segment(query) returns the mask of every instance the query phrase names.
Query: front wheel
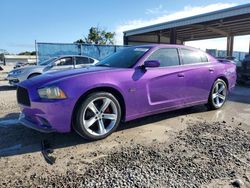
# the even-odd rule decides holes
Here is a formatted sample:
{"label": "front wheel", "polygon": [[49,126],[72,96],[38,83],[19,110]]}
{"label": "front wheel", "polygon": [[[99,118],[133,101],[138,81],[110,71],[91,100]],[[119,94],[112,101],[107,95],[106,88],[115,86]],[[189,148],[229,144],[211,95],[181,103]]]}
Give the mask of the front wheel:
{"label": "front wheel", "polygon": [[119,125],[121,117],[121,108],[119,103],[115,97],[111,94],[106,92],[96,92],[98,93],[93,93],[87,96],[85,100],[80,104],[77,110],[75,120],[73,124],[73,127],[79,135],[83,137],[88,140],[97,140],[102,139],[113,133]]}
{"label": "front wheel", "polygon": [[227,84],[221,79],[217,79],[213,85],[212,89],[210,93],[208,104],[209,108],[213,110],[221,108],[224,104],[227,98]]}

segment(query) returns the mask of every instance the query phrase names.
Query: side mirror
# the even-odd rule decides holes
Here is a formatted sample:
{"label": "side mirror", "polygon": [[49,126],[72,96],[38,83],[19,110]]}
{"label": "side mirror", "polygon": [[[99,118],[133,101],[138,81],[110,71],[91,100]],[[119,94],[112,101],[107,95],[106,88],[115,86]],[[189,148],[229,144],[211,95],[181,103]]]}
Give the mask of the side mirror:
{"label": "side mirror", "polygon": [[53,67],[57,65],[56,62],[52,62],[51,65],[51,67]]}
{"label": "side mirror", "polygon": [[160,62],[157,60],[148,60],[150,61],[145,61],[144,64],[145,69],[147,67],[153,68],[154,67],[159,67],[160,66]]}
{"label": "side mirror", "polygon": [[54,67],[55,65],[56,67],[56,63],[54,62],[50,63],[49,65],[47,65],[45,69],[48,70]]}

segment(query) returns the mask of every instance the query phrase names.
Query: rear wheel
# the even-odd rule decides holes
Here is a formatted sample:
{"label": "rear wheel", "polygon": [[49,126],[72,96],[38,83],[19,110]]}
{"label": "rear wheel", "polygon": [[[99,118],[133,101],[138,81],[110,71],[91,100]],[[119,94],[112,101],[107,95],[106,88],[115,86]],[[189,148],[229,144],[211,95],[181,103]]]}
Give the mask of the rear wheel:
{"label": "rear wheel", "polygon": [[121,117],[121,108],[119,103],[115,97],[111,94],[106,92],[96,92],[98,93],[93,93],[87,96],[85,100],[80,104],[76,112],[75,120],[73,124],[73,127],[79,135],[89,140],[95,140],[102,139],[113,133],[119,125]]}
{"label": "rear wheel", "polygon": [[221,79],[217,79],[214,84],[210,93],[208,104],[211,110],[212,109],[217,109],[221,108],[224,104],[227,98],[227,84]]}

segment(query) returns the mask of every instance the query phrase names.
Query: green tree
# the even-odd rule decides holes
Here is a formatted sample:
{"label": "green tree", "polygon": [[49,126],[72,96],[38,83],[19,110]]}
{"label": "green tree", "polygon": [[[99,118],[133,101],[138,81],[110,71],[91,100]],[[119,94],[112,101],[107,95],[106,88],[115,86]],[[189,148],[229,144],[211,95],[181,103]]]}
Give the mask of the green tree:
{"label": "green tree", "polygon": [[98,45],[113,45],[114,43],[115,32],[107,32],[106,30],[102,29],[99,27],[91,27],[89,30],[89,34],[84,39],[80,39],[74,42],[77,43],[95,44]]}
{"label": "green tree", "polygon": [[84,44],[85,43],[83,39],[78,39],[78,40],[73,43]]}
{"label": "green tree", "polygon": [[36,52],[34,51],[30,52],[28,51],[24,51],[26,52],[22,52],[17,55],[36,55]]}

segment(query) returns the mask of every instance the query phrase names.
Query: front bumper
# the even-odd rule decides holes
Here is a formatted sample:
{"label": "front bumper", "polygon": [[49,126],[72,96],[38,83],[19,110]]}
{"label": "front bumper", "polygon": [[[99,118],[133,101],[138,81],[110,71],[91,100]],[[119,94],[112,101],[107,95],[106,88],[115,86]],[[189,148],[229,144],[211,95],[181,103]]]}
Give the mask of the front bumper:
{"label": "front bumper", "polygon": [[12,86],[16,86],[20,81],[17,77],[11,76],[8,75],[6,79],[8,80],[10,85]]}
{"label": "front bumper", "polygon": [[33,122],[28,118],[25,117],[25,114],[21,113],[19,117],[19,122],[23,125],[27,127],[43,133],[49,133],[56,132],[56,130],[52,129],[50,126],[45,123],[42,122],[42,120],[40,124],[38,124]]}
{"label": "front bumper", "polygon": [[25,106],[20,104],[22,116],[20,118],[20,122],[26,126],[37,130],[41,132],[58,132],[63,133],[70,132],[71,130],[71,121],[73,109],[74,108],[70,102],[66,100],[63,101],[47,102],[40,101],[38,102],[30,100],[31,104],[30,106]]}
{"label": "front bumper", "polygon": [[[74,108],[75,100],[70,98],[65,99],[61,100],[46,100],[40,98],[37,92],[37,87],[28,87],[28,84],[32,84],[32,81],[25,81],[18,85],[17,93],[17,97],[19,105],[20,106],[22,115],[20,117],[20,122],[27,127],[35,129],[41,132],[58,132],[63,133],[70,132],[71,130],[72,113]],[[23,88],[22,90],[26,90],[26,92],[18,92],[22,89],[19,88]],[[28,88],[30,89],[24,89]]]}

